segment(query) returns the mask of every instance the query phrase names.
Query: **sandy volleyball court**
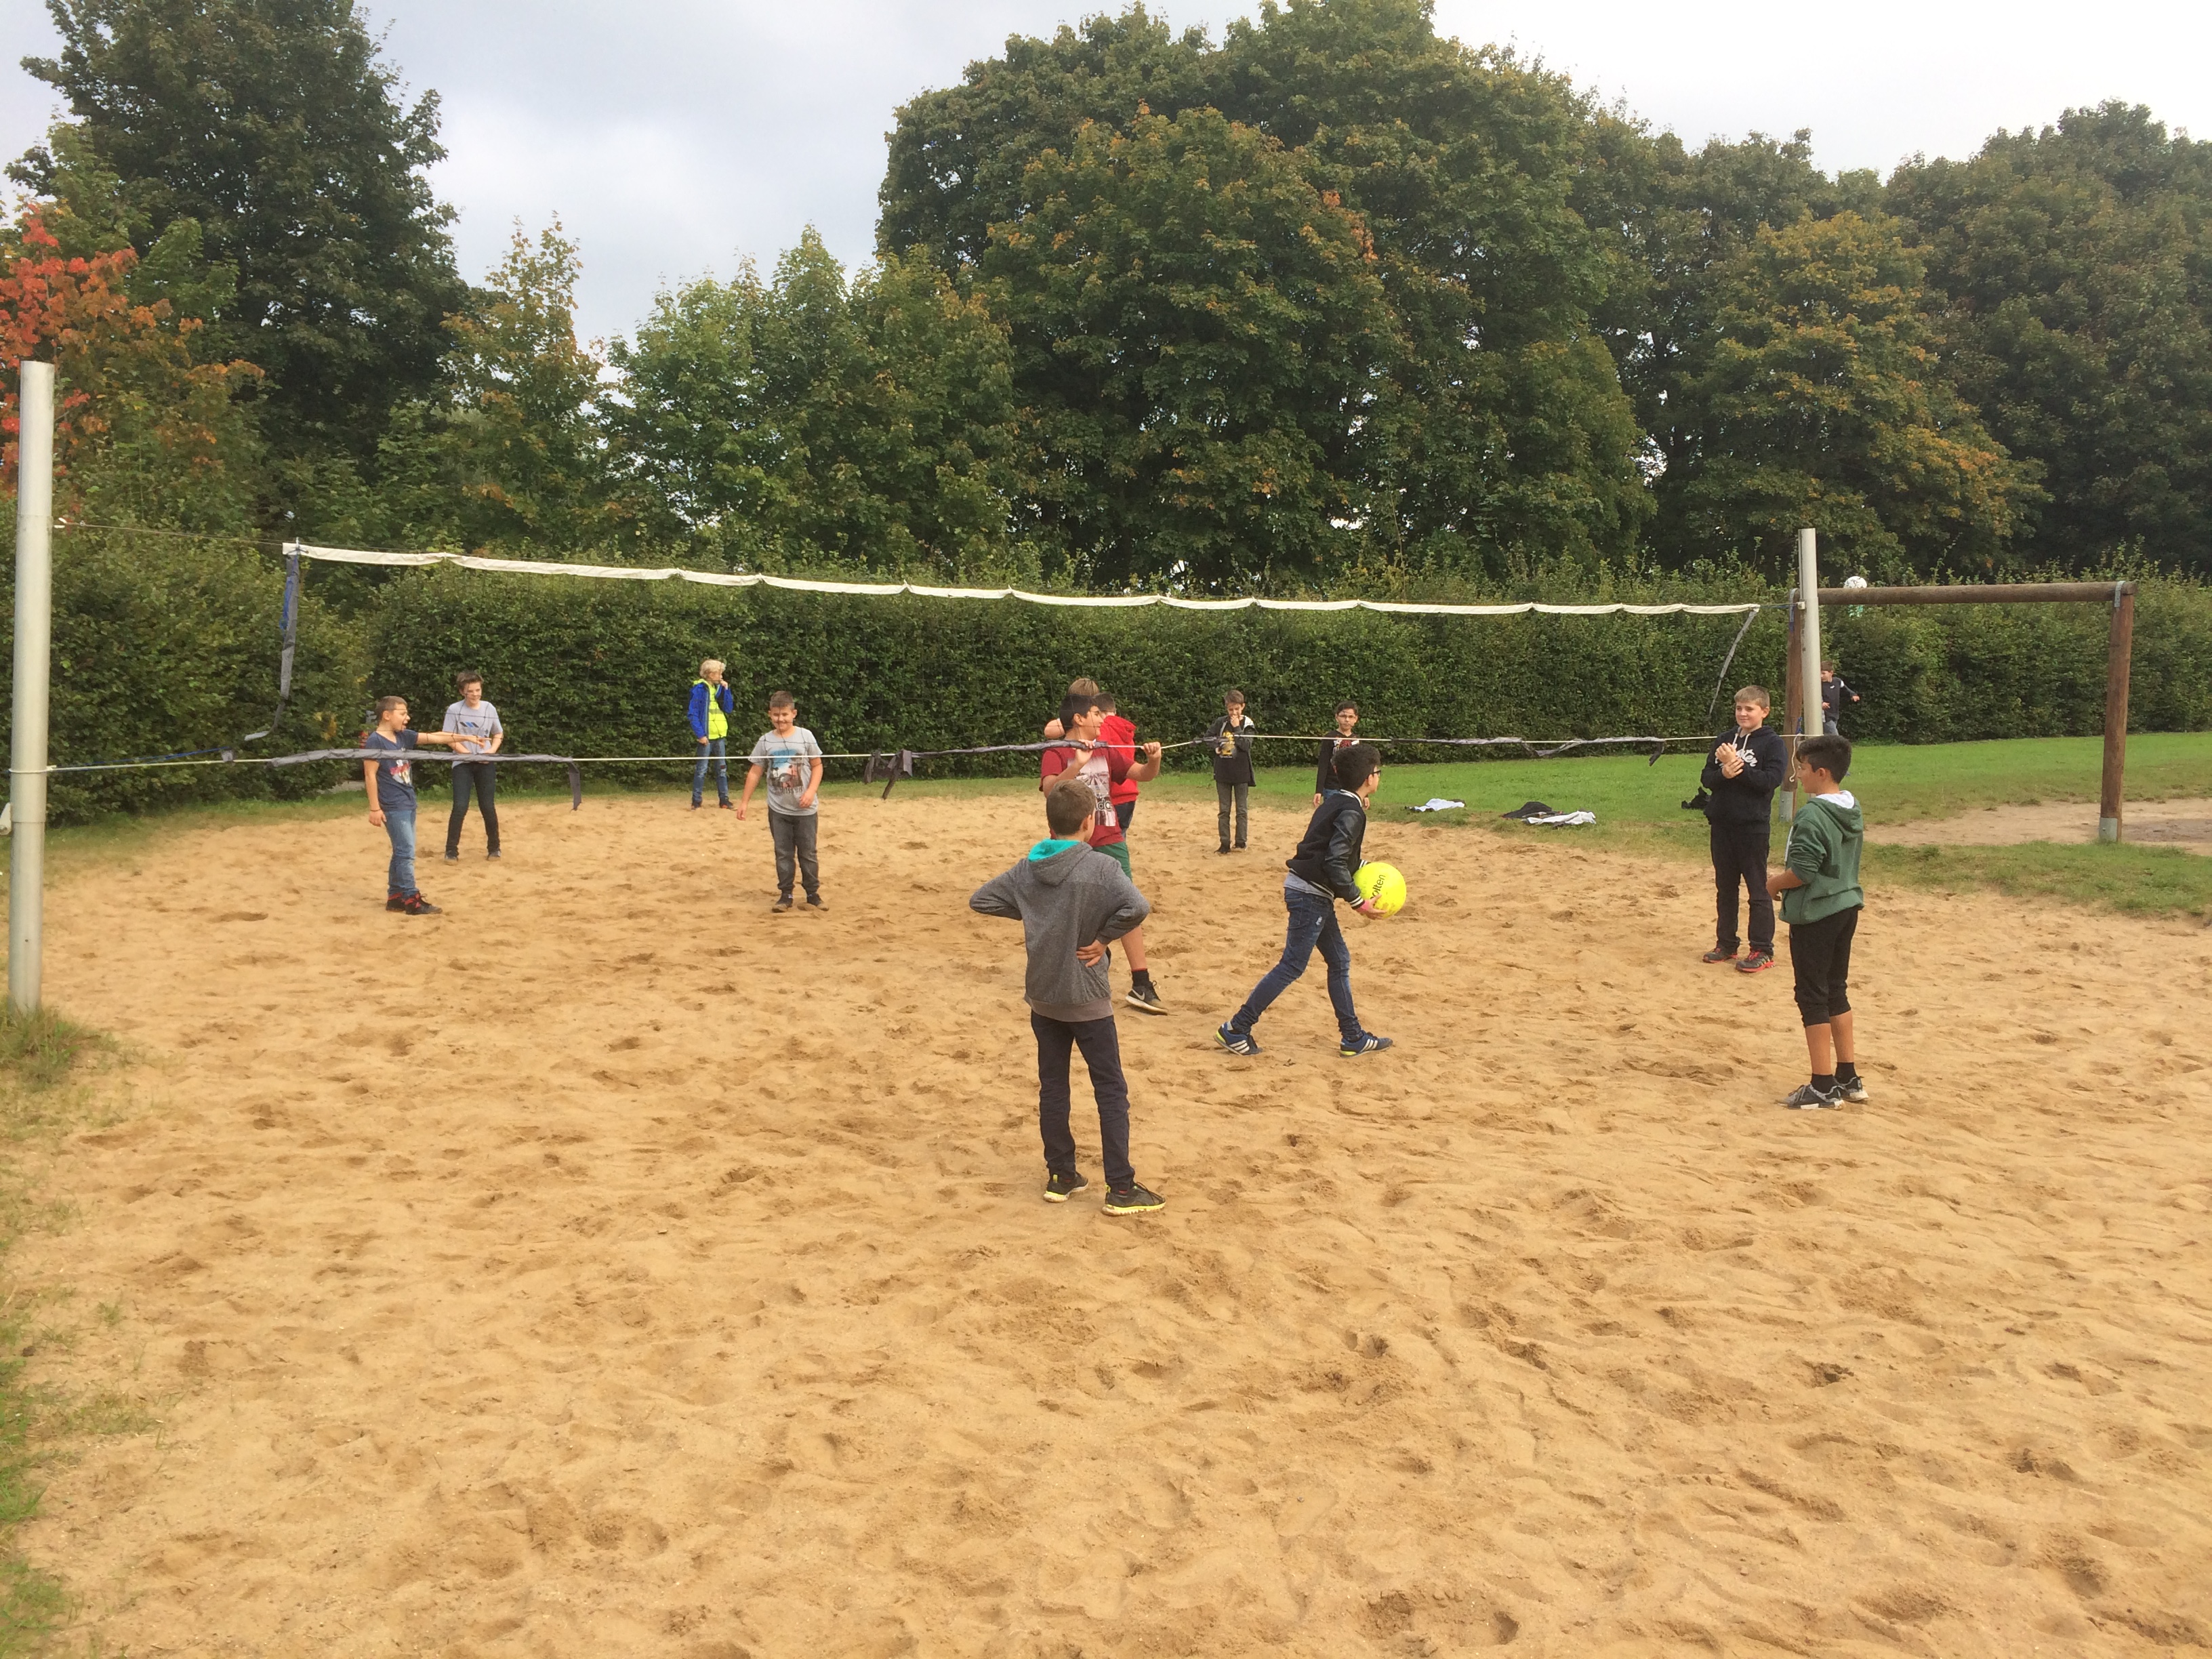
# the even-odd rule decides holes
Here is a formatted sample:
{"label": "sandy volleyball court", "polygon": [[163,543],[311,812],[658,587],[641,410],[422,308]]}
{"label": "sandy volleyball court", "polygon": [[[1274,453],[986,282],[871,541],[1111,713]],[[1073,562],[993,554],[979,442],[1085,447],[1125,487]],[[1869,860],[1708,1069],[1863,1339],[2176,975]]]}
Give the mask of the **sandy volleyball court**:
{"label": "sandy volleyball court", "polygon": [[1125,1014],[1139,1171],[1171,1207],[1138,1221],[1042,1204],[1017,928],[969,915],[965,896],[1037,833],[1031,797],[831,799],[821,837],[830,914],[772,919],[767,828],[647,796],[509,805],[507,860],[423,866],[444,919],[410,922],[380,911],[381,836],[352,818],[180,831],[60,886],[50,908],[50,998],[132,1045],[134,1115],[74,1142],[58,1169],[78,1224],[24,1247],[15,1270],[124,1310],[40,1375],[138,1390],[164,1425],[58,1471],[27,1544],[81,1592],[84,1639],[137,1656],[1012,1655],[2149,1654],[2212,1641],[2211,935],[1978,896],[1876,893],[1858,947],[1867,1109],[1796,1115],[1771,1104],[1802,1070],[1786,979],[1701,969],[1711,898],[1698,868],[1591,858],[1558,842],[1377,822],[1369,846],[1407,869],[1413,908],[1352,933],[1362,1012],[1401,1047],[1375,1060],[1339,1060],[1317,970],[1261,1027],[1264,1057],[1224,1057],[1208,1035],[1279,945],[1279,860],[1297,824],[1263,813],[1248,858],[1214,857],[1212,808],[1148,800],[1133,837],[1170,1019]]}

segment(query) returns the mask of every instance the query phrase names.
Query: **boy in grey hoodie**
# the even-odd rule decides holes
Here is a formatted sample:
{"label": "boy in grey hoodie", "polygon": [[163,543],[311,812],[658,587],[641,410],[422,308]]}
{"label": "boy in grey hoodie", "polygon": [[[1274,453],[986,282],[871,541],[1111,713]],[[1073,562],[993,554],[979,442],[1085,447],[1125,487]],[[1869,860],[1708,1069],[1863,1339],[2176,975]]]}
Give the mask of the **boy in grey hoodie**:
{"label": "boy in grey hoodie", "polygon": [[1082,840],[1097,807],[1088,787],[1072,785],[1052,788],[1045,800],[1050,837],[1036,844],[1024,860],[973,893],[969,907],[980,914],[1021,921],[1028,962],[1024,993],[1038,1048],[1040,1128],[1048,1170],[1046,1201],[1061,1203],[1089,1185],[1079,1171],[1071,1124],[1071,1050],[1080,1046],[1097,1099],[1108,1192],[1103,1206],[1108,1214],[1129,1214],[1164,1208],[1164,1200],[1136,1182],[1128,1155],[1128,1095],[1121,1065],[1107,963],[1109,944],[1139,926],[1150,907],[1117,862]]}

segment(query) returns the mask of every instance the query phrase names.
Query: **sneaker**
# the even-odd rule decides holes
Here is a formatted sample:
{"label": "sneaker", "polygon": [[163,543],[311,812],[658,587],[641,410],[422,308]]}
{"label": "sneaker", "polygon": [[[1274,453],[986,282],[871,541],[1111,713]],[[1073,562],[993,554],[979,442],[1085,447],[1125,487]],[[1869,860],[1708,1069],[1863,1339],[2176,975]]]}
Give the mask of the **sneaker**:
{"label": "sneaker", "polygon": [[1237,1030],[1232,1025],[1225,1023],[1216,1028],[1216,1039],[1224,1049],[1240,1055],[1255,1056],[1263,1052],[1251,1034]]}
{"label": "sneaker", "polygon": [[1088,1188],[1089,1182],[1079,1172],[1051,1172],[1042,1193],[1045,1201],[1051,1203],[1063,1203],[1074,1194]]}
{"label": "sneaker", "polygon": [[694,811],[702,810],[702,799],[694,799],[690,804],[690,810]]}
{"label": "sneaker", "polygon": [[1121,1215],[1160,1210],[1164,1207],[1164,1200],[1159,1195],[1133,1182],[1126,1186],[1109,1188],[1103,1206],[1105,1213],[1111,1215]]}
{"label": "sneaker", "polygon": [[488,852],[487,858],[491,860],[499,860],[501,857],[501,852],[495,848]]}
{"label": "sneaker", "polygon": [[782,894],[771,908],[772,914],[790,912],[793,908],[793,900],[790,894]]}
{"label": "sneaker", "polygon": [[1388,1037],[1364,1032],[1356,1038],[1344,1041],[1340,1046],[1340,1054],[1344,1057],[1355,1057],[1383,1050],[1394,1047],[1394,1041]]}
{"label": "sneaker", "polygon": [[731,801],[725,799],[718,803],[719,810],[730,811],[735,811],[735,806]]}
{"label": "sneaker", "polygon": [[412,916],[418,916],[441,914],[441,908],[429,902],[418,892],[407,897],[401,905],[402,913]]}
{"label": "sneaker", "polygon": [[443,854],[444,860],[447,861],[459,861],[460,855],[457,850],[449,850]]}
{"label": "sneaker", "polygon": [[1133,984],[1124,999],[1129,1005],[1148,1013],[1165,1015],[1168,1012],[1156,988],[1149,983],[1139,985]]}
{"label": "sneaker", "polygon": [[1863,1076],[1854,1076],[1850,1080],[1839,1082],[1839,1096],[1843,1101],[1856,1103],[1864,1103],[1868,1097]]}
{"label": "sneaker", "polygon": [[1703,955],[1701,961],[1706,963],[1723,963],[1735,961],[1739,953],[1733,947],[1725,950],[1717,947]]}
{"label": "sneaker", "polygon": [[1784,1097],[1781,1103],[1787,1109],[1808,1110],[1834,1109],[1843,1098],[1840,1090],[1832,1093],[1821,1090],[1808,1081]]}
{"label": "sneaker", "polygon": [[805,902],[808,907],[819,910],[826,910],[826,907],[819,894],[809,894],[806,898]]}
{"label": "sneaker", "polygon": [[1775,959],[1771,950],[1753,947],[1737,965],[1737,971],[1746,974],[1753,974],[1766,970],[1773,966]]}
{"label": "sneaker", "polygon": [[406,908],[406,896],[393,894],[387,897],[386,907],[386,912],[401,912]]}
{"label": "sneaker", "polygon": [[1217,848],[1218,855],[1229,855],[1232,850],[1229,845],[1222,845]]}

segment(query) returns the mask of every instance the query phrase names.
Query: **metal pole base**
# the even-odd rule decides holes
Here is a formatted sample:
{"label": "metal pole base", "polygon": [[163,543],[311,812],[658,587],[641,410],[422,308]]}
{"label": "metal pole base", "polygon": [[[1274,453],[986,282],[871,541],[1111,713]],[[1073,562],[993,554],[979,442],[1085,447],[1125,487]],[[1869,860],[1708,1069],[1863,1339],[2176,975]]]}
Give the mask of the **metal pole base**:
{"label": "metal pole base", "polygon": [[2121,820],[2117,817],[2100,817],[2098,830],[2098,842],[2101,844],[2118,844],[2121,840]]}

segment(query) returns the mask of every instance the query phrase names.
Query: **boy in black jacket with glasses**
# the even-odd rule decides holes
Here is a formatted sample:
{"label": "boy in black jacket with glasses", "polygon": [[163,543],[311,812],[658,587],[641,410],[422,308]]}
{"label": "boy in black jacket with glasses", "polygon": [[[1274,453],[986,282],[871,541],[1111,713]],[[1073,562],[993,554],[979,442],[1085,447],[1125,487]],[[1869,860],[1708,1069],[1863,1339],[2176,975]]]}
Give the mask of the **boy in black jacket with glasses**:
{"label": "boy in black jacket with glasses", "polygon": [[1217,1040],[1231,1053],[1254,1056],[1261,1051],[1251,1035],[1253,1025],[1275,1000],[1303,975],[1317,945],[1327,965],[1328,994],[1340,1029],[1340,1054],[1354,1058],[1389,1048],[1393,1040],[1364,1031],[1356,1015],[1350,983],[1351,957],[1334,909],[1340,897],[1363,915],[1372,914],[1372,905],[1359,894],[1354,878],[1362,860],[1367,802],[1379,782],[1380,754],[1373,745],[1351,742],[1335,751],[1333,787],[1316,806],[1304,837],[1289,861],[1284,890],[1288,919],[1285,952],[1230,1020],[1217,1029]]}

